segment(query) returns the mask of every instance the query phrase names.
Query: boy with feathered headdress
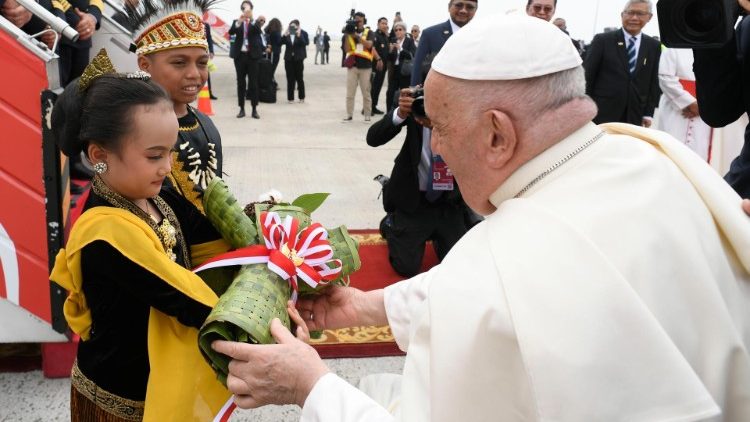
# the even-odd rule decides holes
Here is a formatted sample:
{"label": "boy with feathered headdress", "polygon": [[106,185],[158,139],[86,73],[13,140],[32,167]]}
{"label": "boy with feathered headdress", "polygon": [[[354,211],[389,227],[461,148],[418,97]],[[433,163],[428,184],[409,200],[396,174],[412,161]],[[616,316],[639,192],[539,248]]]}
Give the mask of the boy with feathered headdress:
{"label": "boy with feathered headdress", "polygon": [[130,25],[134,28],[131,50],[137,54],[138,65],[141,70],[149,73],[153,79],[167,91],[173,101],[180,128],[176,146],[173,152],[172,171],[168,178],[170,183],[202,212],[203,208],[201,199],[205,188],[212,179],[222,175],[222,151],[220,134],[209,117],[190,106],[197,98],[208,77],[208,63],[210,59],[204,24],[202,20],[203,13],[214,4],[216,0],[142,0],[133,4],[126,5]]}

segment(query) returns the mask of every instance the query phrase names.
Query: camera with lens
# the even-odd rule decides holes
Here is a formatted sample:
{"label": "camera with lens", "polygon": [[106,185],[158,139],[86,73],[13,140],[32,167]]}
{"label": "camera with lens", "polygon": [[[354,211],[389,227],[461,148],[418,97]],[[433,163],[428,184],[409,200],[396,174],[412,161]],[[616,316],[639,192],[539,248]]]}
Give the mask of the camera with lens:
{"label": "camera with lens", "polygon": [[428,117],[427,116],[424,105],[424,88],[421,86],[417,86],[415,87],[411,87],[410,90],[411,91],[410,95],[414,100],[411,106],[411,114],[416,118],[424,119]]}
{"label": "camera with lens", "polygon": [[736,0],[658,0],[657,9],[661,39],[666,46],[672,48],[712,48],[724,46],[732,37],[735,24],[740,14],[741,9]]}
{"label": "camera with lens", "polygon": [[347,20],[346,21],[343,33],[348,34],[350,35],[355,33],[356,31],[357,26],[357,22],[355,18],[355,9],[351,9],[349,19]]}
{"label": "camera with lens", "polygon": [[291,34],[295,34],[297,31],[297,25],[295,23],[291,23],[289,26],[289,31]]}

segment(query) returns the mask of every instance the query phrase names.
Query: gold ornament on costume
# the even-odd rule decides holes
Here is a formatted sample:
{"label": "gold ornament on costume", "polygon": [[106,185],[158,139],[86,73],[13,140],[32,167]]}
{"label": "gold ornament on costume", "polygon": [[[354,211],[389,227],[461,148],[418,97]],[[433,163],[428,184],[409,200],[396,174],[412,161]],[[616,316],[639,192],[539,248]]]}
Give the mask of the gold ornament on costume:
{"label": "gold ornament on costume", "polygon": [[174,251],[175,247],[179,246],[178,251],[181,255],[187,269],[191,267],[191,261],[187,246],[184,240],[179,222],[170,206],[161,197],[156,196],[151,199],[163,218],[161,223],[156,223],[155,217],[118,193],[110,189],[98,174],[92,180],[92,189],[94,193],[104,199],[115,207],[127,210],[134,214],[151,227],[157,235],[164,249],[166,254],[172,261],[176,261],[177,257]]}
{"label": "gold ornament on costume", "polygon": [[108,74],[116,74],[117,72],[107,54],[106,49],[102,48],[85,69],[78,82],[79,91],[82,92],[86,90],[97,77]]}
{"label": "gold ornament on costume", "polygon": [[[161,224],[158,226],[157,233],[164,247],[167,254],[173,262],[177,258],[173,250],[177,243],[176,233],[176,229],[171,224],[167,218],[163,218]],[[154,218],[153,216],[150,217]]]}

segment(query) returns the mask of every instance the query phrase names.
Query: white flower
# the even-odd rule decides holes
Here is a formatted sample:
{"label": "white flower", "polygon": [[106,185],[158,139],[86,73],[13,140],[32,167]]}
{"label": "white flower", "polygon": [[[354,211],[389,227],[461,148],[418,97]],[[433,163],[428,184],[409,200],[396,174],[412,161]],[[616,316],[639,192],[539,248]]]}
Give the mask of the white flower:
{"label": "white flower", "polygon": [[272,189],[258,196],[258,202],[263,202],[270,201],[275,203],[279,203],[283,201],[283,197],[282,193],[275,189]]}

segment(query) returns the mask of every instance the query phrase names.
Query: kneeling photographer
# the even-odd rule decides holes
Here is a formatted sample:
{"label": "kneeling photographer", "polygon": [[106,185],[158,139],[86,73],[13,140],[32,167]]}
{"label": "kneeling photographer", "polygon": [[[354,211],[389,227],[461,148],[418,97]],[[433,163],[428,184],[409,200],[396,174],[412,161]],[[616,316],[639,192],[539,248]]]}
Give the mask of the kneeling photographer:
{"label": "kneeling photographer", "polygon": [[[697,97],[701,118],[711,127],[723,127],[737,120],[744,112],[750,112],[750,19],[743,17],[739,24],[733,29],[739,15],[750,12],[750,0],[661,0],[658,5],[660,29],[664,43],[669,47],[693,47],[694,71],[696,77]],[[745,143],[740,155],[733,161],[725,179],[742,198],[750,198],[750,125],[745,132]]]}
{"label": "kneeling photographer", "polygon": [[416,275],[420,269],[427,240],[432,240],[436,254],[441,261],[452,247],[468,229],[465,216],[466,208],[452,174],[439,155],[433,155],[430,145],[431,125],[424,113],[423,90],[418,87],[401,89],[398,104],[396,108],[370,127],[367,136],[367,144],[374,147],[383,145],[395,138],[406,125],[407,131],[405,142],[395,160],[390,179],[384,186],[383,203],[387,215],[381,224],[381,232],[388,242],[389,260],[394,270],[402,276],[409,277]]}

